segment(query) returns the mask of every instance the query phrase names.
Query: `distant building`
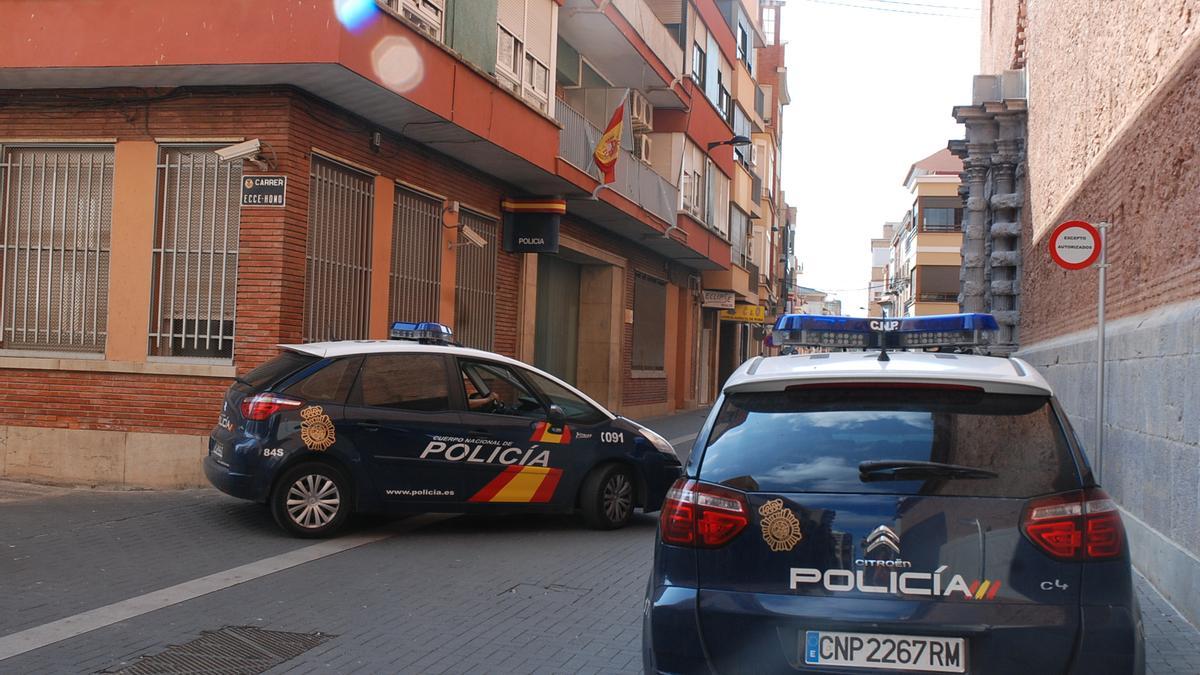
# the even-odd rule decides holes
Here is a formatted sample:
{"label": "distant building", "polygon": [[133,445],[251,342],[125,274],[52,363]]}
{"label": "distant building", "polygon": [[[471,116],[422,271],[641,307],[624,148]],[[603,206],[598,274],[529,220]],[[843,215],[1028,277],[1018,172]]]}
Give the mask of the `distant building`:
{"label": "distant building", "polygon": [[887,286],[886,293],[892,295],[889,316],[919,316],[958,312],[959,304],[963,203],[958,193],[963,162],[947,149],[943,149],[911,165],[903,183],[913,195],[912,207],[893,232],[886,278]]}
{"label": "distant building", "polygon": [[[892,237],[900,222],[888,222],[883,225],[881,237],[871,239],[872,266],[868,291],[868,316],[877,317],[882,316],[886,304],[889,300],[886,294],[887,288],[887,269],[890,258]],[[889,307],[888,313],[892,314]]]}

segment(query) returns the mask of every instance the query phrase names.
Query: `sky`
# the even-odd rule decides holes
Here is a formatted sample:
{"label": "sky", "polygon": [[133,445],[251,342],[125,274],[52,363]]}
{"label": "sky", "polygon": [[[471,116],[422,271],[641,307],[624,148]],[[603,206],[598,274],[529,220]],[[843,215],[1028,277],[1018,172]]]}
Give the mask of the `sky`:
{"label": "sky", "polygon": [[865,316],[870,269],[870,239],[879,236],[884,222],[901,220],[913,197],[902,185],[910,165],[944,147],[950,139],[963,138],[963,128],[951,118],[952,106],[971,104],[971,83],[979,62],[979,0],[788,0],[781,15],[782,40],[787,44],[786,57],[791,105],[784,107],[782,182],[788,204],[797,207],[796,253],[804,269],[797,283],[822,290],[843,301],[843,314]]}

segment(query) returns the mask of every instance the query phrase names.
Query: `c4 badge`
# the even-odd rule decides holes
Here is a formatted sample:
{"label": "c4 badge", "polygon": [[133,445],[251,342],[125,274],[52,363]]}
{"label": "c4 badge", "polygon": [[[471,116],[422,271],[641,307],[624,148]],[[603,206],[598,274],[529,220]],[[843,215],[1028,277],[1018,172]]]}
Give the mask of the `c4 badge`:
{"label": "c4 badge", "polygon": [[305,446],[314,451],[326,451],[336,440],[335,428],[329,416],[325,414],[321,406],[311,406],[301,411],[302,422],[301,427],[301,436]]}
{"label": "c4 badge", "polygon": [[761,528],[764,540],[773,552],[780,552],[791,551],[802,538],[800,523],[792,511],[784,507],[782,499],[775,499],[767,502],[758,509],[761,519]]}

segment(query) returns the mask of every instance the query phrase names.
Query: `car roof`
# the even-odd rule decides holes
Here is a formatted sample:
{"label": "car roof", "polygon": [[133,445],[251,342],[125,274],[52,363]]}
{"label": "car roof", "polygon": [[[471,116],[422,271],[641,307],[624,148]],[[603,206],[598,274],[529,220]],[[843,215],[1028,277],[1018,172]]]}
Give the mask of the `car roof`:
{"label": "car roof", "polygon": [[600,410],[611,419],[617,416],[574,386],[553,375],[526,363],[492,352],[467,347],[431,344],[426,344],[409,340],[344,340],[342,341],[320,342],[300,344],[279,344],[278,348],[322,358],[334,358],[346,356],[397,353],[420,353],[443,354],[487,360],[530,370],[556,383],[572,392]]}
{"label": "car roof", "polygon": [[724,387],[725,392],[752,391],[778,391],[794,384],[874,382],[878,381],[965,385],[982,387],[985,391],[996,393],[1053,394],[1050,386],[1036,370],[1020,359],[963,354],[924,352],[888,352],[888,361],[879,360],[879,351],[803,354],[769,357],[757,357],[746,362],[730,376]]}

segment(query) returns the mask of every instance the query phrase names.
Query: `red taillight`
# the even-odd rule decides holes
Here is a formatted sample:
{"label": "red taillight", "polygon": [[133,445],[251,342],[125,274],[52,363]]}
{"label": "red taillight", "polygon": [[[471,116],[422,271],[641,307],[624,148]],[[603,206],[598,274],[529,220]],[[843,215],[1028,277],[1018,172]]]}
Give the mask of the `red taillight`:
{"label": "red taillight", "polygon": [[277,412],[298,408],[302,405],[302,401],[271,394],[261,394],[244,399],[241,403],[242,416],[247,420],[256,421],[264,421]]}
{"label": "red taillight", "polygon": [[668,493],[662,509],[660,519],[662,540],[666,543],[681,546],[712,548],[723,546],[739,534],[748,525],[748,504],[744,495],[737,491],[688,479],[680,478],[672,487]]}
{"label": "red taillight", "polygon": [[1051,556],[1059,559],[1076,561],[1109,559],[1119,557],[1122,552],[1123,526],[1115,503],[1103,490],[1093,488],[1086,490],[1069,492],[1031,501],[1027,506],[1023,519],[1023,530],[1031,541]]}

